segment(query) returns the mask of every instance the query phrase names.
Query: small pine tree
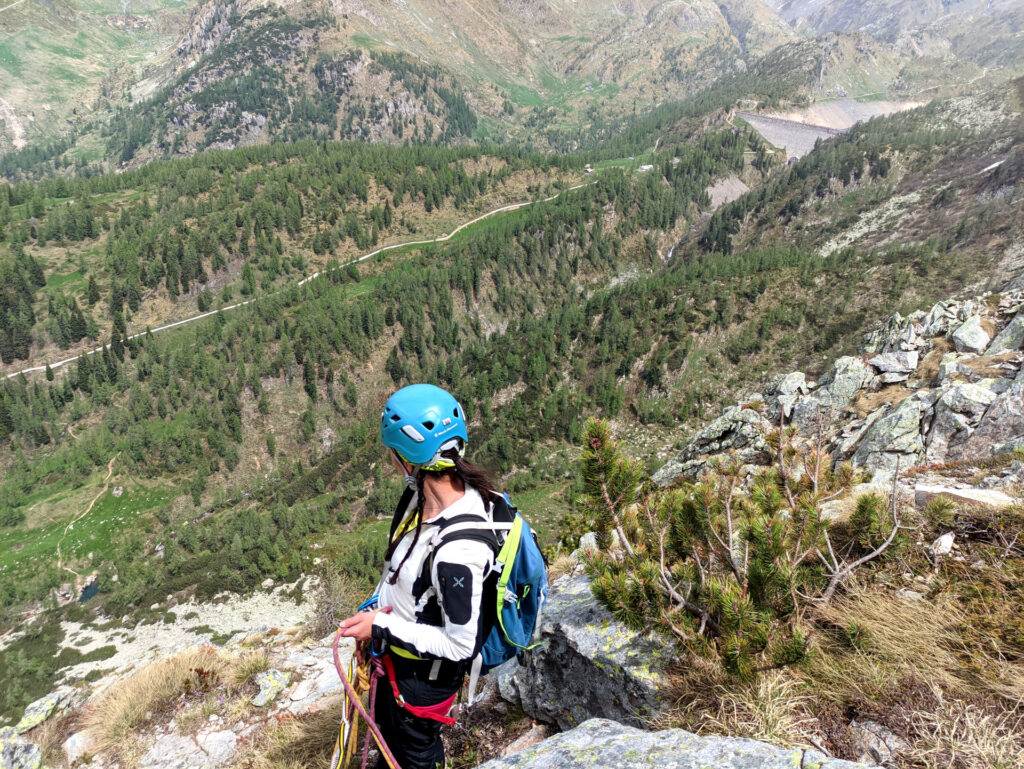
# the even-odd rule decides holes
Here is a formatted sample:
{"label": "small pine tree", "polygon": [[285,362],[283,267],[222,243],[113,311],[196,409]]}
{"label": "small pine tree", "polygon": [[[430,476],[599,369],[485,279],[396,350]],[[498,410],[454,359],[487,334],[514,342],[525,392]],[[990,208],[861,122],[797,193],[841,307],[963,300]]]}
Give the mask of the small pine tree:
{"label": "small pine tree", "polygon": [[[699,482],[668,490],[642,488],[642,464],[624,457],[605,423],[593,419],[586,424],[582,460],[582,508],[597,533],[598,551],[588,559],[595,594],[621,621],[636,629],[656,627],[676,638],[689,652],[716,656],[729,673],[746,680],[766,664],[789,664],[803,657],[808,637],[800,622],[802,596],[817,596],[834,589],[835,575],[843,569],[838,563],[831,574],[823,572],[817,553],[831,551],[819,501],[849,485],[851,473],[823,471],[821,456],[804,456],[799,473],[780,458],[780,467],[765,469],[744,492],[741,466],[736,462],[721,464]],[[782,437],[783,447],[779,457],[790,455]]]}

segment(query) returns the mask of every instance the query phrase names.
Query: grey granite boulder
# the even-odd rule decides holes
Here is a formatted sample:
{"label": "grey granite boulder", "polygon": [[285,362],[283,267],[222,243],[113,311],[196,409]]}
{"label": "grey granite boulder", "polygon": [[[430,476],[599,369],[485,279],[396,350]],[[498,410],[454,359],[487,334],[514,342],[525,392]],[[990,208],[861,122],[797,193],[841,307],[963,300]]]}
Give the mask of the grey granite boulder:
{"label": "grey granite boulder", "polygon": [[755,410],[733,405],[724,410],[722,414],[699,433],[678,456],[668,462],[651,477],[660,485],[666,485],[680,475],[695,477],[705,471],[714,456],[735,452],[736,458],[743,463],[754,463],[768,459],[765,436],[772,428],[771,423]]}
{"label": "grey granite boulder", "polygon": [[988,347],[991,340],[990,334],[982,325],[982,318],[978,315],[973,315],[957,328],[952,335],[952,339],[957,352],[968,352],[980,354]]}
{"label": "grey granite boulder", "polygon": [[0,769],[39,769],[42,761],[41,749],[33,743],[19,736],[14,729],[8,727],[0,728]]}
{"label": "grey granite boulder", "polygon": [[797,402],[793,409],[792,420],[804,434],[812,434],[817,428],[819,412],[826,426],[840,417],[852,403],[861,389],[871,382],[875,372],[859,358],[847,356],[836,360],[831,370],[822,378],[819,388],[813,393]]}
{"label": "grey granite boulder", "polygon": [[743,769],[863,769],[864,765],[826,757],[817,751],[783,748],[745,738],[701,736],[679,729],[647,732],[605,719],[592,719],[569,731],[559,734],[516,754],[495,759],[481,765],[479,769]]}
{"label": "grey granite boulder", "polygon": [[801,396],[808,394],[810,390],[804,372],[792,372],[791,373],[774,378],[765,389],[766,402],[770,408],[768,416],[773,425],[778,419],[781,411],[783,416],[788,419],[794,405]]}
{"label": "grey granite boulder", "polygon": [[1024,345],[1024,310],[1021,310],[1009,323],[992,341],[984,353],[990,356],[1018,350]]}
{"label": "grey granite boulder", "polygon": [[78,761],[83,759],[92,754],[95,748],[95,734],[93,730],[89,729],[85,729],[72,734],[62,745],[64,751],[68,766],[74,766]]}
{"label": "grey granite boulder", "polygon": [[862,349],[869,354],[899,351],[915,350],[922,344],[915,321],[919,321],[926,317],[923,313],[906,318],[896,313],[886,320],[881,327],[863,337]]}
{"label": "grey granite boulder", "polygon": [[1000,446],[1024,438],[1024,369],[1017,376],[1012,385],[995,399],[985,412],[975,430],[967,440],[963,454],[964,458],[983,458],[991,455]]}
{"label": "grey granite boulder", "polygon": [[190,769],[194,767],[210,767],[212,763],[196,742],[190,737],[174,734],[168,734],[159,738],[142,757],[139,764],[142,769]]}
{"label": "grey granite boulder", "polygon": [[865,434],[853,457],[853,465],[873,472],[872,483],[883,483],[891,479],[898,464],[903,471],[918,463],[924,456],[924,445],[921,433],[921,420],[928,403],[916,394],[904,400],[889,413],[879,418]]}
{"label": "grey granite boulder", "polygon": [[868,363],[884,373],[894,373],[907,374],[915,371],[919,361],[919,353],[915,350],[910,351],[897,351],[878,354],[868,360]]}
{"label": "grey granite boulder", "polygon": [[496,670],[501,697],[521,706],[526,714],[537,720],[558,725],[562,729],[569,729],[590,718],[601,717],[638,725],[644,718],[656,713],[661,707],[658,695],[666,665],[673,656],[673,645],[659,634],[634,632],[615,619],[592,595],[589,578],[583,576],[566,575],[551,584],[539,634],[542,646],[524,654],[522,665],[515,660]]}
{"label": "grey granite boulder", "polygon": [[929,462],[942,462],[960,459],[965,444],[987,408],[998,396],[993,391],[979,384],[958,384],[944,392],[935,405],[935,415],[927,434],[927,458]]}

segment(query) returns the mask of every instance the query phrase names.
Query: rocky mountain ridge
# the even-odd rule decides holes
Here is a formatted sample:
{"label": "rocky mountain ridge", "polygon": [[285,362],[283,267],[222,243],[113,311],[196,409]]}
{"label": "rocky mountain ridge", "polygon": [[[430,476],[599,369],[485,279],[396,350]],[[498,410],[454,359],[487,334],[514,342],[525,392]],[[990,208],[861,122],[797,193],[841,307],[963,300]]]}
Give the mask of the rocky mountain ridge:
{"label": "rocky mountain ridge", "polygon": [[777,376],[761,392],[747,395],[704,428],[683,451],[655,474],[655,480],[664,485],[679,477],[695,477],[711,469],[715,463],[731,457],[753,468],[775,461],[766,436],[781,424],[790,424],[803,444],[821,441],[835,463],[847,461],[868,473],[875,483],[888,483],[898,471],[905,472],[914,467],[968,461],[981,462],[994,455],[1011,453],[1024,447],[1024,292],[1017,278],[1005,293],[939,303],[905,317],[897,313],[864,338],[861,355],[838,358],[820,382],[809,381],[801,371]]}

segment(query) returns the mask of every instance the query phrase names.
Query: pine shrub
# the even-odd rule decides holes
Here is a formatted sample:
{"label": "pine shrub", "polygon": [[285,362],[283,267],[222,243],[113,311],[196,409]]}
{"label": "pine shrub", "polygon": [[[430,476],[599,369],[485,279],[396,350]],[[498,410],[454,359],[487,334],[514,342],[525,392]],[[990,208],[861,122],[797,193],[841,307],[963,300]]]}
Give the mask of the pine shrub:
{"label": "pine shrub", "polygon": [[587,559],[595,594],[621,621],[636,630],[653,627],[675,638],[685,651],[717,658],[729,673],[742,679],[752,679],[759,670],[795,663],[805,656],[809,635],[801,620],[807,603],[833,591],[845,564],[829,564],[823,553],[832,553],[820,507],[822,500],[836,496],[848,486],[853,474],[845,467],[834,473],[822,452],[797,453],[786,446],[787,435],[773,436],[779,465],[763,471],[745,486],[739,462],[723,463],[697,482],[662,490],[645,485],[642,464],[623,455],[605,423],[593,419],[587,424],[582,461],[583,493],[580,506],[597,533],[598,551]]}

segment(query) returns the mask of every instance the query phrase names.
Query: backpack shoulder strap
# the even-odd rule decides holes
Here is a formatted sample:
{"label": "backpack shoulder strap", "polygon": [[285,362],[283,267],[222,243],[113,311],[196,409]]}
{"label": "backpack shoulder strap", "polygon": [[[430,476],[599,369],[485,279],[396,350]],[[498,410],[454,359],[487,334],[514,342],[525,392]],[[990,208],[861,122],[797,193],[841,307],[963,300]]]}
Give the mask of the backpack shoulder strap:
{"label": "backpack shoulder strap", "polygon": [[457,540],[473,540],[482,542],[489,545],[496,555],[501,546],[496,531],[497,525],[488,519],[472,514],[463,514],[447,519],[441,523],[435,536],[434,552],[444,545]]}

